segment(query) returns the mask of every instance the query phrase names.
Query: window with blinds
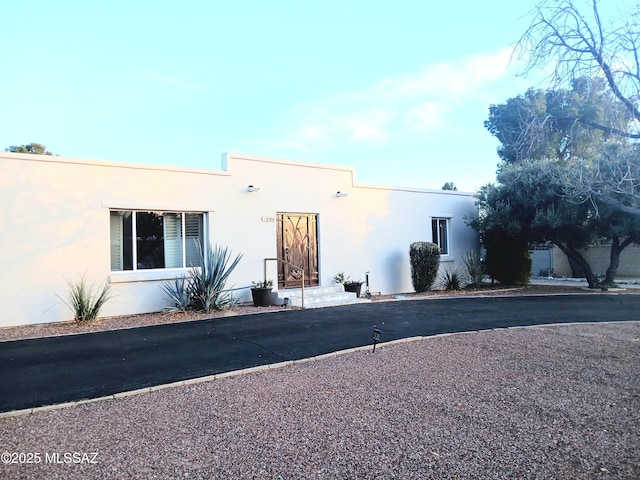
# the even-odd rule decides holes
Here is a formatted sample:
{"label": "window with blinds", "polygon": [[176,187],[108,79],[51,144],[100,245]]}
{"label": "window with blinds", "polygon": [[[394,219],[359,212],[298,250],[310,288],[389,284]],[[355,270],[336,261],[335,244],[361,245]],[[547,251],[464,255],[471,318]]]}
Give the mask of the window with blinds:
{"label": "window with blinds", "polygon": [[175,268],[182,268],[200,265],[199,245],[203,245],[204,213],[112,210],[110,214],[110,259],[112,271]]}
{"label": "window with blinds", "polygon": [[432,218],[432,242],[436,244],[440,247],[441,255],[448,255],[449,253],[448,225],[449,219],[447,218]]}

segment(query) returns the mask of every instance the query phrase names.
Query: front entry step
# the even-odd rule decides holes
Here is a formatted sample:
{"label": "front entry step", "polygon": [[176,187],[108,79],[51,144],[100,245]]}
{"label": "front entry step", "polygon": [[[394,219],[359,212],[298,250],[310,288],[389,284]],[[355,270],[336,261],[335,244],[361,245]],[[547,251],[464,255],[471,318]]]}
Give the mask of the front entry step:
{"label": "front entry step", "polygon": [[[352,304],[359,303],[370,303],[372,300],[357,298],[355,293],[351,292],[345,292],[342,285],[338,285],[327,287],[305,287],[304,292],[304,308],[314,308]],[[283,305],[285,297],[289,299],[289,306],[302,307],[302,289],[296,288],[294,289],[285,289],[277,291],[278,297],[278,303]]]}

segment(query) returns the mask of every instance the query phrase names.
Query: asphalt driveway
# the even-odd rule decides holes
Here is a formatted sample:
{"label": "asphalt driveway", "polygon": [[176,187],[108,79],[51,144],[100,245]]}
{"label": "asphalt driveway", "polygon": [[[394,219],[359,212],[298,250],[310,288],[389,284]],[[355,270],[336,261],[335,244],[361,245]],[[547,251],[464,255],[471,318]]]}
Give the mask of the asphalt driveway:
{"label": "asphalt driveway", "polygon": [[619,294],[559,296],[484,298],[455,298],[364,304],[308,310],[298,310],[222,318],[106,332],[5,342],[0,343],[0,412],[23,409],[91,398],[261,365],[305,358],[349,348],[371,344],[374,326],[380,330],[382,342],[409,337],[517,326],[571,322],[640,321],[640,296]]}

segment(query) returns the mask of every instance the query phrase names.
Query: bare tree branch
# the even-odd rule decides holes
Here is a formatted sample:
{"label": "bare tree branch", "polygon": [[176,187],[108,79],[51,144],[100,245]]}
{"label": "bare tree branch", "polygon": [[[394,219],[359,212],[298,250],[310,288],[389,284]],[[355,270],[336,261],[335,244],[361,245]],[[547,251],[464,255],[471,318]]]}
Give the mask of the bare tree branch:
{"label": "bare tree branch", "polygon": [[[639,23],[640,13],[637,6],[622,14],[615,21],[603,22],[598,6],[599,0],[590,0],[586,2],[590,7],[591,15],[587,16],[581,13],[577,6],[578,0],[547,0],[542,2],[534,9],[534,20],[517,43],[515,51],[527,59],[524,74],[540,67],[555,64],[552,77],[557,84],[568,84],[574,79],[581,77],[601,77],[605,79],[613,96],[624,105],[630,115],[635,121],[640,122],[640,110],[638,106],[640,91],[640,64],[638,53],[640,42]],[[589,126],[620,136],[630,138],[640,138],[640,133],[621,129],[612,129],[610,125],[593,125]]]}

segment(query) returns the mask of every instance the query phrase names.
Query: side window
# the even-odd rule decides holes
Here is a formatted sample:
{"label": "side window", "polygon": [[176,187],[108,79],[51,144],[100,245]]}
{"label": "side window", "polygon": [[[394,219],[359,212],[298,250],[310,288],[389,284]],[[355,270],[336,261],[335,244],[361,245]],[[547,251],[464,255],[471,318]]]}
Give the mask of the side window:
{"label": "side window", "polygon": [[448,229],[449,218],[432,218],[432,242],[436,244],[440,247],[441,255],[449,255],[449,247]]}
{"label": "side window", "polygon": [[198,245],[203,245],[203,230],[204,213],[144,211],[132,211],[112,210],[110,214],[110,259],[112,271],[175,268],[182,268],[196,266],[200,263]]}

